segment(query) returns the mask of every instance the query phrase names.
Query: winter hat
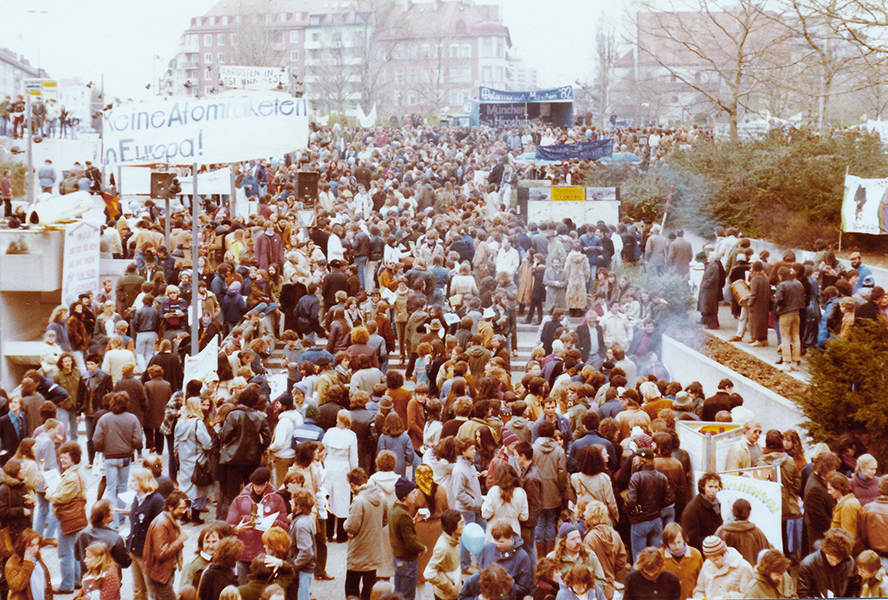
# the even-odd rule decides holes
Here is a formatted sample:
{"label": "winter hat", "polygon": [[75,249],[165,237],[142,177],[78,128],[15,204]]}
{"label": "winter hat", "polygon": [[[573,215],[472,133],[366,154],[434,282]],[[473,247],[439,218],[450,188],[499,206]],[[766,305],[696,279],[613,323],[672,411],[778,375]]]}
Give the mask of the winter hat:
{"label": "winter hat", "polygon": [[638,449],[645,448],[652,448],[653,440],[651,436],[643,432],[634,436],[633,439]]}
{"label": "winter hat", "polygon": [[234,293],[240,293],[242,288],[242,284],[238,281],[234,281],[229,285],[228,290],[229,292]]}
{"label": "winter hat", "polygon": [[641,447],[634,453],[638,456],[647,459],[654,459],[655,457],[653,449],[649,447]]}
{"label": "winter hat", "polygon": [[403,477],[400,477],[395,484],[395,491],[397,499],[400,501],[407,497],[413,490],[417,488],[416,484]]}
{"label": "winter hat", "polygon": [[705,537],[702,546],[703,553],[705,557],[717,556],[725,552],[727,548],[726,543],[719,537],[713,535]]}
{"label": "winter hat", "polygon": [[503,428],[502,433],[502,446],[507,447],[519,441],[519,438],[510,430],[506,428]]}
{"label": "winter hat", "polygon": [[389,396],[383,396],[379,403],[379,410],[393,410],[393,399]]}
{"label": "winter hat", "polygon": [[557,353],[562,352],[564,351],[564,347],[563,342],[559,339],[557,339],[552,342],[552,352],[553,354]]}
{"label": "winter hat", "polygon": [[574,531],[579,531],[577,527],[570,523],[564,523],[560,528],[558,532],[558,539],[562,539]]}

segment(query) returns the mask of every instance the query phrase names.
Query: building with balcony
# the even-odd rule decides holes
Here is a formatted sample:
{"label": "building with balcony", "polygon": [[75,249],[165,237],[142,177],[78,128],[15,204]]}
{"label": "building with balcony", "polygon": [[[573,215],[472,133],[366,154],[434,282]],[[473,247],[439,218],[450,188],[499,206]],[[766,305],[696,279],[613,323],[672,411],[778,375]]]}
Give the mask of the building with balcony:
{"label": "building with balcony", "polygon": [[195,17],[183,35],[179,54],[171,61],[161,85],[161,94],[201,96],[221,92],[218,65],[289,67],[293,79],[290,91],[303,91],[318,114],[341,113],[354,115],[359,103],[367,113],[376,105],[379,114],[396,115],[415,113],[437,115],[446,107],[455,108],[474,96],[481,85],[504,89],[512,88],[511,40],[508,29],[501,21],[499,7],[466,0],[416,2],[409,0],[393,0],[389,2],[308,0],[221,0],[203,16]]}

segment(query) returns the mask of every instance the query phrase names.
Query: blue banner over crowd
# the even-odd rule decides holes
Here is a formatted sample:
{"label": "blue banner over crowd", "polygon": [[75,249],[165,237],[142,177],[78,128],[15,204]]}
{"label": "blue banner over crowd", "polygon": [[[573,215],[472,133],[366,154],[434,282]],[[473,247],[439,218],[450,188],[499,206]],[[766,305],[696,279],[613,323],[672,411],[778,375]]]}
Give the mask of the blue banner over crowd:
{"label": "blue banner over crowd", "polygon": [[571,144],[553,145],[537,147],[535,158],[538,160],[549,160],[558,161],[581,160],[587,159],[596,160],[613,154],[613,140],[609,139]]}
{"label": "blue banner over crowd", "polygon": [[479,99],[481,104],[492,103],[540,103],[563,102],[573,102],[573,97],[572,86],[564,86],[564,87],[545,90],[533,91],[505,91],[487,87],[481,87],[479,90]]}

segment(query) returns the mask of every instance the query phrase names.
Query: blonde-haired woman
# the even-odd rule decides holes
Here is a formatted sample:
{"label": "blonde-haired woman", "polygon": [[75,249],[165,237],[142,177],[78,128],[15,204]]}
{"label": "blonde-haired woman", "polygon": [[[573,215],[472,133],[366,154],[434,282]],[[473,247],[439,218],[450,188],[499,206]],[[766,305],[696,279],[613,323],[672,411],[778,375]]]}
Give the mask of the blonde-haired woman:
{"label": "blonde-haired woman", "polygon": [[327,539],[333,538],[334,532],[339,543],[347,542],[347,535],[344,529],[344,522],[349,512],[351,488],[347,477],[349,472],[358,466],[357,436],[351,429],[351,418],[348,410],[343,409],[337,413],[337,425],[326,432],[323,439],[323,444],[326,450],[325,466],[327,471],[327,485],[330,496],[330,504],[329,509],[332,514],[327,520]]}
{"label": "blonde-haired woman", "polygon": [[192,478],[198,464],[203,462],[212,444],[212,438],[204,420],[200,397],[194,396],[187,399],[181,411],[180,416],[175,428],[175,440],[178,451],[179,469],[179,475],[178,479],[180,488],[188,497],[191,502],[191,509],[184,520],[200,523],[200,512],[206,505],[210,488],[197,486],[193,483]]}

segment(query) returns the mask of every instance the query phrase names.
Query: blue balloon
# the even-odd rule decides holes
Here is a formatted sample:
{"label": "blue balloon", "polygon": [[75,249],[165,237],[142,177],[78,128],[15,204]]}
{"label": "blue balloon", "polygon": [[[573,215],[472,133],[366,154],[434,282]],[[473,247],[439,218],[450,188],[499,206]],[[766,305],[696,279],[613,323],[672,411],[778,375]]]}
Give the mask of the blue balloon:
{"label": "blue balloon", "polygon": [[461,543],[470,553],[477,555],[483,548],[485,541],[485,533],[482,527],[476,523],[470,523],[464,527],[461,537]]}

